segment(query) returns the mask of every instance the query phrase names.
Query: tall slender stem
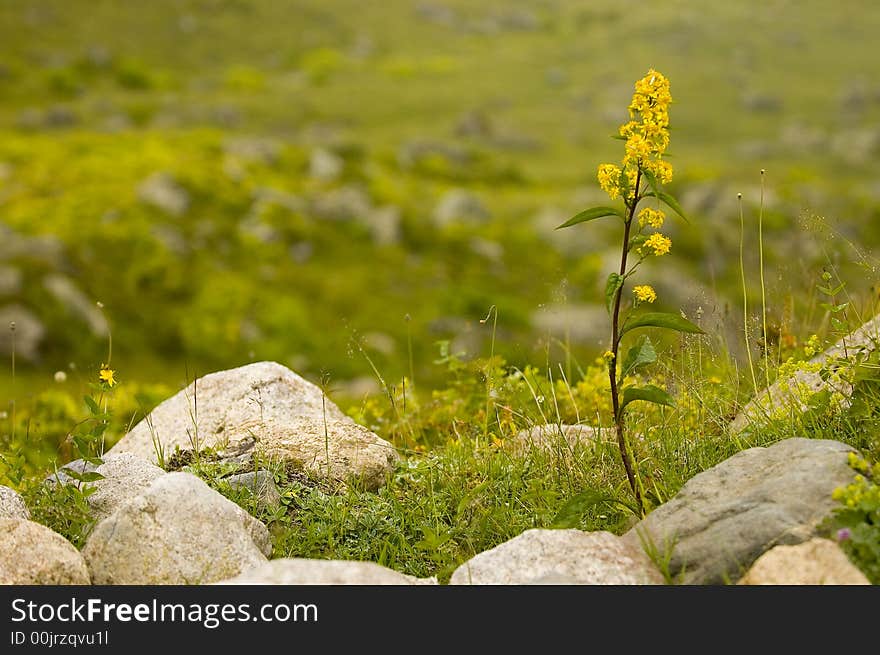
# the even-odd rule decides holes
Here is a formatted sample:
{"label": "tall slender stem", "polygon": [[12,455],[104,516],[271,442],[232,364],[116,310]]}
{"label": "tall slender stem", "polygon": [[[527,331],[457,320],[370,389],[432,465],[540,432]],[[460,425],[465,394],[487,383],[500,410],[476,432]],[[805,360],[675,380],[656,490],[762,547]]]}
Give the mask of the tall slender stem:
{"label": "tall slender stem", "polygon": [[[624,419],[620,404],[617,376],[617,359],[621,336],[619,320],[624,281],[621,283],[615,295],[612,316],[611,359],[608,363],[608,368],[616,433],[623,464],[640,513],[644,515],[644,508],[633,465],[628,451],[624,428]],[[638,170],[632,203],[628,205],[628,215],[625,221],[619,274],[622,278],[626,272],[626,268],[632,222],[634,218],[636,208],[640,199],[639,192],[642,170]]]}

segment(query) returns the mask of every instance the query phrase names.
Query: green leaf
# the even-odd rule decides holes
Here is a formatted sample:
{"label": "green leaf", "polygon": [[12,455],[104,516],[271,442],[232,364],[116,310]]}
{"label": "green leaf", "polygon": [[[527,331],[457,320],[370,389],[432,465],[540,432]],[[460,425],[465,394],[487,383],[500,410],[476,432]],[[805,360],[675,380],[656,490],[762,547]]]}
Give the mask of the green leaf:
{"label": "green leaf", "polygon": [[657,327],[671,329],[681,332],[701,334],[705,332],[696,325],[677,314],[658,312],[647,312],[629,320],[625,323],[621,331],[621,335],[634,329],[642,327]]}
{"label": "green leaf", "polygon": [[623,399],[621,404],[620,411],[622,414],[624,408],[631,402],[640,400],[667,406],[674,406],[674,400],[667,392],[654,385],[647,385],[643,387],[635,387],[631,386],[623,388]]}
{"label": "green leaf", "polygon": [[92,414],[100,414],[101,412],[99,407],[93,398],[89,396],[84,396],[84,400]]}
{"label": "green leaf", "polygon": [[683,210],[677,200],[669,194],[658,190],[655,195],[663,202],[672,209],[687,223],[690,223],[684,214]]}
{"label": "green leaf", "polygon": [[609,314],[611,313],[611,308],[615,298],[616,294],[623,285],[625,278],[617,273],[611,273],[608,278],[605,293],[606,307]]}
{"label": "green leaf", "polygon": [[589,490],[580,493],[574,496],[565,502],[551,523],[551,528],[574,528],[578,526],[585,513],[592,507],[598,504],[612,499],[607,494],[593,490]]}
{"label": "green leaf", "polygon": [[583,211],[556,228],[559,229],[585,222],[608,216],[617,216],[624,219],[622,212],[617,209],[605,206],[598,206]]}
{"label": "green leaf", "polygon": [[647,336],[643,336],[638,343],[630,348],[625,357],[620,376],[621,380],[642,366],[655,362],[657,358],[655,350],[650,340]]}
{"label": "green leaf", "polygon": [[653,172],[648,169],[642,168],[642,174],[646,179],[654,195],[658,197],[661,192],[659,186],[659,184]]}

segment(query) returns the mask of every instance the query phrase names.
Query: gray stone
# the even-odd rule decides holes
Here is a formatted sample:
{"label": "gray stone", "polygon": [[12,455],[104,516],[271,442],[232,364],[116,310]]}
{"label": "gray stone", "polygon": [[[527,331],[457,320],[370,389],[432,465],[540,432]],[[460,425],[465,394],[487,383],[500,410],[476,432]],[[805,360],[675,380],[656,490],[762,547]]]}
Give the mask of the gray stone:
{"label": "gray stone", "polygon": [[690,479],[673,498],[656,509],[623,536],[635,546],[642,542],[664,554],[671,548],[670,573],[687,584],[718,584],[737,581],[759,556],[774,546],[800,543],[816,536],[818,527],[838,504],[831,498],[834,489],[851,481],[854,473],[846,462],[851,447],[837,441],[790,438],[766,448],[758,447],[747,449]]}
{"label": "gray stone", "polygon": [[[0,351],[5,355],[11,355],[14,346],[15,357],[25,361],[33,362],[38,359],[40,346],[46,334],[46,329],[38,317],[28,309],[18,304],[12,304],[0,308]],[[14,335],[11,327],[13,322],[15,324]]]}
{"label": "gray stone", "polygon": [[443,195],[435,208],[433,216],[436,224],[442,227],[457,221],[476,223],[481,223],[487,220],[491,215],[480,198],[470,192],[463,189],[452,189]]}
{"label": "gray stone", "polygon": [[[601,432],[599,428],[586,425],[547,424],[539,425],[519,431],[511,440],[512,445],[518,449],[536,448],[542,450],[549,451],[561,448],[569,450],[586,445],[591,445],[600,439]],[[610,435],[614,435],[613,428],[605,431]]]}
{"label": "gray stone", "polygon": [[259,567],[216,584],[298,585],[404,585],[437,584],[436,579],[420,579],[397,572],[372,562],[356,561],[320,560],[293,558],[284,558],[270,561]]}
{"label": "gray stone", "polygon": [[402,219],[400,209],[393,205],[387,205],[372,210],[360,217],[360,221],[368,228],[375,244],[381,246],[393,245],[399,242],[401,238],[401,225]]}
{"label": "gray stone", "polygon": [[46,527],[28,520],[13,518],[0,518],[0,584],[7,585],[88,585],[90,581],[88,570],[81,554],[74,546],[60,535]]}
{"label": "gray stone", "polygon": [[751,426],[758,427],[770,419],[791,419],[807,410],[810,398],[815,393],[825,390],[839,394],[835,396],[844,405],[848,404],[853,387],[843,379],[831,378],[823,380],[818,370],[811,370],[825,365],[838,358],[851,357],[856,354],[867,354],[875,350],[880,342],[880,314],[847,336],[837,341],[834,345],[810,360],[810,368],[796,371],[792,376],[777,381],[763,391],[744,406],[731,423],[730,430],[736,433],[742,432]]}
{"label": "gray stone", "polygon": [[71,313],[85,322],[94,336],[105,337],[109,334],[109,327],[106,319],[102,312],[98,309],[95,302],[87,297],[75,284],[70,278],[61,275],[53,274],[46,276],[43,280],[43,286],[51,295]]}
{"label": "gray stone", "polygon": [[271,548],[268,532],[265,526],[191,474],[176,472],[159,477],[142,493],[123,502],[114,513],[97,524],[90,535],[82,552],[94,584],[201,584],[233,577],[265,562]]}
{"label": "gray stone", "polygon": [[742,585],[869,585],[870,582],[864,574],[850,562],[846,555],[834,541],[821,538],[815,538],[802,544],[776,546],[757,559],[748,572],[738,583]]}
{"label": "gray stone", "polygon": [[538,332],[558,339],[564,343],[569,342],[595,346],[607,340],[608,334],[607,322],[609,318],[604,306],[573,303],[566,303],[544,306],[532,314],[532,327]]}
{"label": "gray stone", "polygon": [[224,141],[224,149],[226,154],[246,162],[258,163],[269,166],[277,164],[281,155],[282,147],[280,143],[272,139],[255,137],[235,137]]}
{"label": "gray stone", "polygon": [[371,200],[367,193],[358,187],[351,186],[335,189],[315,198],[312,203],[310,209],[311,213],[318,218],[333,221],[349,221],[361,219],[369,214],[373,210]]}
{"label": "gray stone", "polygon": [[566,579],[571,584],[610,585],[640,584],[664,584],[664,578],[653,563],[641,549],[608,532],[584,532],[576,529],[556,530],[531,529],[492,549],[479,554],[456,569],[449,583],[455,585],[480,584],[546,584],[548,580]]}
{"label": "gray stone", "polygon": [[93,469],[104,477],[88,484],[95,490],[87,499],[93,515],[98,519],[103,519],[111,514],[126,501],[146,490],[159,477],[166,475],[165,471],[142,458],[128,453],[108,454],[103,457],[103,463]]}
{"label": "gray stone", "polygon": [[5,296],[18,294],[21,291],[23,278],[21,271],[12,267],[4,266],[0,268],[0,296]]}
{"label": "gray stone", "polygon": [[67,463],[49,475],[44,479],[44,483],[71,484],[76,484],[80,481],[67,473],[71,471],[76,474],[82,474],[96,471],[97,465],[82,459],[78,459]]}
{"label": "gray stone", "polygon": [[169,215],[175,217],[179,217],[186,213],[189,207],[190,201],[189,195],[185,189],[179,185],[175,179],[168,173],[160,172],[152,175],[142,182],[138,188],[138,197],[144,203],[157,208]]}
{"label": "gray stone", "polygon": [[342,175],[345,166],[345,162],[340,156],[325,148],[316,148],[311,154],[309,162],[309,175],[316,180],[323,182],[331,182],[336,180]]}
{"label": "gray stone", "polygon": [[247,489],[261,508],[278,508],[281,504],[281,496],[270,472],[263,470],[259,470],[230,476],[222,479],[234,489]]}
{"label": "gray stone", "polygon": [[24,501],[20,495],[12,489],[6,486],[0,485],[0,518],[30,520],[30,513]]}
{"label": "gray stone", "polygon": [[168,457],[177,448],[184,450],[214,449],[224,457],[233,457],[252,450],[260,455],[298,466],[314,475],[341,482],[357,478],[369,489],[379,488],[398,457],[392,445],[349,418],[315,386],[280,364],[273,362],[259,362],[234,369],[213,373],[200,378],[156,408],[113,447],[110,453],[129,452],[156,462],[154,442],[158,443]]}

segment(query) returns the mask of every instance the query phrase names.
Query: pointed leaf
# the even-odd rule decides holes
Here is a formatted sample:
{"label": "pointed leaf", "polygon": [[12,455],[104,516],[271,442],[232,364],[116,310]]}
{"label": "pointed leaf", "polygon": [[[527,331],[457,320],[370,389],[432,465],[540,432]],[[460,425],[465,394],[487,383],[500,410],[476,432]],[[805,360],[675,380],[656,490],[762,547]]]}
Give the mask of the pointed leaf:
{"label": "pointed leaf", "polygon": [[611,273],[609,276],[607,281],[605,295],[606,307],[609,314],[611,313],[611,308],[617,293],[624,283],[625,278],[617,273]]}
{"label": "pointed leaf", "polygon": [[657,197],[673,210],[687,223],[690,223],[684,214],[683,210],[677,200],[672,195],[658,190]]}
{"label": "pointed leaf", "polygon": [[661,192],[659,186],[659,184],[653,172],[645,168],[642,168],[642,174],[646,179],[654,195],[658,197]]}
{"label": "pointed leaf", "polygon": [[93,398],[89,396],[84,396],[84,400],[90,411],[94,414],[100,414],[101,412],[99,407]]}
{"label": "pointed leaf", "polygon": [[599,206],[588,209],[581,212],[556,228],[559,229],[585,222],[608,216],[617,216],[623,218],[623,214],[617,209],[604,206]]}
{"label": "pointed leaf", "polygon": [[674,400],[667,392],[654,385],[647,385],[643,387],[635,387],[631,386],[623,388],[623,399],[621,404],[620,413],[631,402],[639,400],[667,406],[674,406]]}
{"label": "pointed leaf", "polygon": [[574,496],[564,503],[551,523],[551,528],[574,528],[578,526],[585,513],[592,507],[602,502],[610,500],[608,494],[593,490],[587,490]]}
{"label": "pointed leaf", "polygon": [[638,343],[630,348],[625,357],[621,373],[621,379],[634,372],[640,367],[652,363],[657,359],[656,352],[650,340],[647,336],[643,336]]}
{"label": "pointed leaf", "polygon": [[703,334],[704,332],[701,328],[677,314],[658,312],[647,312],[627,321],[621,331],[621,335],[634,329],[642,327],[657,327],[671,329],[681,332]]}

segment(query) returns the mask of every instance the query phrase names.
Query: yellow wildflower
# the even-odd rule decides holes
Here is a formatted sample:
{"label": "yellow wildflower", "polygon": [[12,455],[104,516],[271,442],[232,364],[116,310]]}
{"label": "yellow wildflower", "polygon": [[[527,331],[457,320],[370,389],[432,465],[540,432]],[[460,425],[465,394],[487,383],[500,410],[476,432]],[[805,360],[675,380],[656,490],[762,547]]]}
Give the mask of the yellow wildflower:
{"label": "yellow wildflower", "polygon": [[661,256],[668,253],[671,248],[671,240],[667,237],[659,233],[654,233],[645,241],[642,248],[643,252],[647,250],[654,252],[650,253],[656,256]]}
{"label": "yellow wildflower", "polygon": [[818,335],[813,334],[808,340],[804,347],[804,353],[806,357],[810,358],[817,353],[820,349],[820,340]]}
{"label": "yellow wildflower", "polygon": [[649,285],[638,285],[633,288],[633,292],[638,302],[642,302],[653,303],[657,297],[655,290]]}
{"label": "yellow wildflower", "polygon": [[101,383],[106,383],[109,387],[113,387],[117,383],[115,379],[115,371],[102,363],[98,376]]}
{"label": "yellow wildflower", "polygon": [[650,208],[644,208],[639,212],[638,217],[639,224],[641,227],[648,226],[655,229],[660,229],[664,223],[665,215],[663,211]]}
{"label": "yellow wildflower", "polygon": [[609,350],[606,350],[603,354],[603,358],[606,362],[610,362],[614,360],[615,356],[613,352]]}
{"label": "yellow wildflower", "polygon": [[625,145],[626,155],[624,161],[625,165],[630,162],[635,163],[640,163],[648,159],[651,155],[653,150],[651,145],[645,137],[641,134],[636,133],[631,135],[627,140]]}
{"label": "yellow wildflower", "polygon": [[620,194],[620,189],[619,184],[621,171],[619,167],[613,164],[603,164],[599,166],[597,176],[600,187],[613,199],[617,198]]}

